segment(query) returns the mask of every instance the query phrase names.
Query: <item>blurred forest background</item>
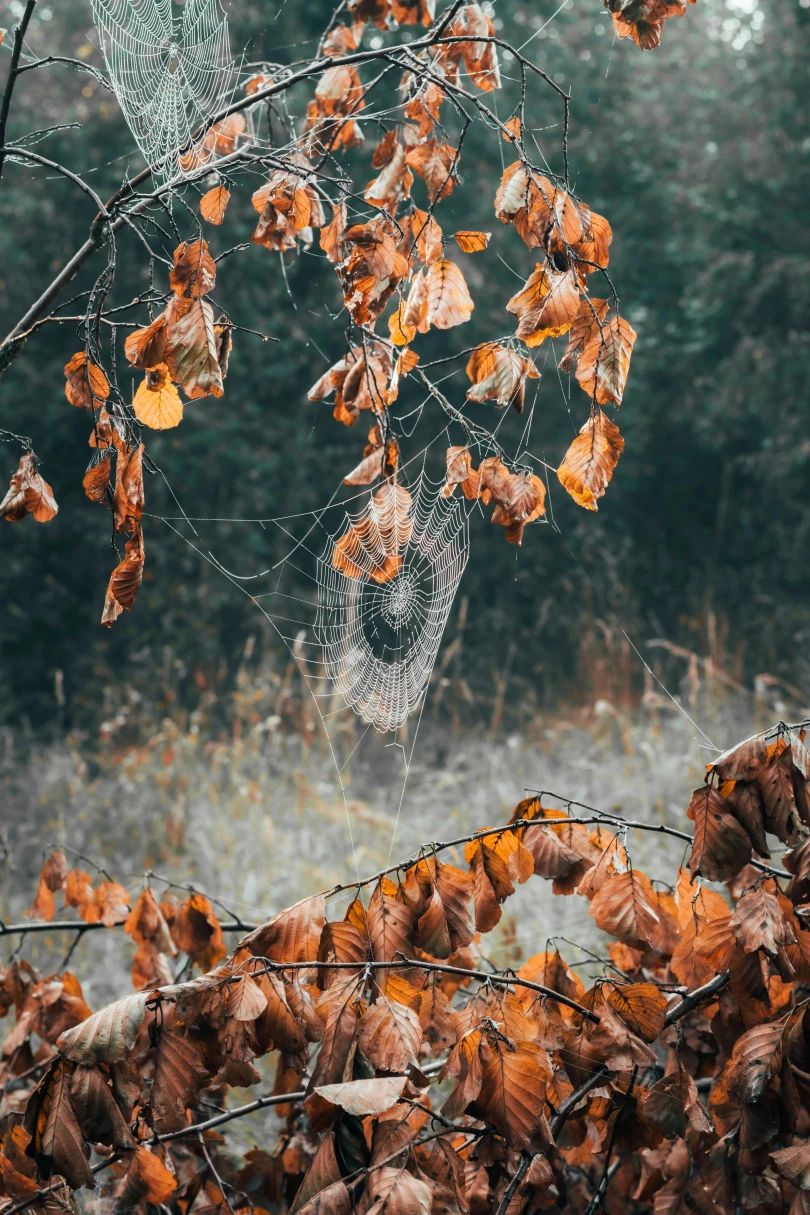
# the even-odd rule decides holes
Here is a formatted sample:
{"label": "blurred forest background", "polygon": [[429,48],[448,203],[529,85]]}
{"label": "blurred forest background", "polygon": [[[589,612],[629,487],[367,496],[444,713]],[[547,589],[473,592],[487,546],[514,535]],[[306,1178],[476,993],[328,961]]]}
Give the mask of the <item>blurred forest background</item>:
{"label": "blurred forest background", "polygon": [[[662,46],[652,54],[614,39],[610,19],[595,0],[497,0],[499,27],[573,95],[570,159],[575,191],[614,226],[610,269],[626,316],[639,333],[620,418],[627,447],[598,514],[583,512],[551,485],[557,530],[532,526],[517,552],[483,518],[472,528],[472,552],[435,672],[411,793],[420,806],[402,847],[433,834],[449,813],[470,824],[472,789],[483,813],[511,807],[540,767],[568,793],[640,814],[681,815],[707,745],[665,697],[654,671],[720,747],[807,704],[810,574],[810,255],[806,215],[810,184],[810,0],[703,0],[665,28]],[[90,848],[100,840],[123,878],[135,820],[147,863],[187,850],[183,873],[241,881],[246,909],[323,886],[345,874],[345,816],[294,663],[247,599],[160,523],[147,526],[147,577],[134,612],[106,631],[98,623],[113,558],[107,517],[81,491],[87,453],[87,418],[64,400],[62,367],[79,346],[69,325],[40,328],[2,378],[2,426],[29,435],[61,508],[52,524],[0,526],[0,735],[7,824],[0,839],[7,877],[40,868],[44,822],[54,841]],[[358,458],[359,434],[336,425],[326,405],[306,401],[307,388],[344,349],[332,268],[319,256],[286,257],[288,292],[276,255],[257,247],[223,262],[217,292],[236,323],[274,335],[276,343],[238,332],[224,398],[189,403],[180,429],[150,436],[150,451],[190,515],[252,517],[313,510]],[[0,194],[0,323],[5,333],[85,237],[94,211],[68,183],[8,162]],[[140,164],[115,100],[95,79],[64,65],[22,76],[11,118],[11,136],[62,122],[82,125],[51,135],[42,151],[82,173],[105,198]],[[313,50],[328,15],[326,3],[227,2],[234,48],[250,60],[292,61]],[[461,167],[463,184],[440,215],[444,229],[497,227],[491,203],[501,171],[492,144],[469,137]],[[39,6],[27,42],[31,55],[67,54],[103,67],[88,3]],[[532,447],[556,465],[583,417],[569,408],[549,358],[533,422]],[[356,841],[372,862],[386,854],[399,786],[386,792],[372,768],[355,788]],[[464,263],[479,320],[500,334],[516,271],[492,256]],[[281,531],[222,526],[244,569],[265,569],[289,547]],[[559,163],[559,106],[539,89],[530,118],[545,153]],[[255,217],[245,188],[232,198],[221,246],[248,239]],[[306,812],[321,820],[306,856],[282,822]],[[137,295],[146,270],[131,248],[119,258],[118,282]],[[269,894],[256,840],[276,849],[285,888]],[[147,512],[179,513],[156,476],[147,482]],[[471,344],[463,328],[440,337],[447,352]],[[467,383],[462,371],[443,388],[460,405]],[[503,118],[513,111],[514,85],[495,98]],[[11,29],[23,8],[15,0],[0,19]],[[12,447],[0,449],[7,477],[18,462]]]}

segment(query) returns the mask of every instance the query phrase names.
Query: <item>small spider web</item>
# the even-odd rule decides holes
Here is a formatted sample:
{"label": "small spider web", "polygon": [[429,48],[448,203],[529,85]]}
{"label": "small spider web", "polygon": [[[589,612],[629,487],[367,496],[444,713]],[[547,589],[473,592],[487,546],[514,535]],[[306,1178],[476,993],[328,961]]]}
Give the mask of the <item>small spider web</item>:
{"label": "small spider web", "polygon": [[223,109],[235,82],[235,66],[231,56],[226,17],[217,0],[187,0],[179,16],[174,16],[171,0],[92,0],[93,11],[109,76],[125,118],[143,157],[165,180],[177,174],[176,154],[189,143],[195,129]]}
{"label": "small spider web", "polygon": [[469,551],[467,516],[459,501],[445,498],[428,484],[423,472],[410,492],[393,484],[378,491],[358,514],[346,514],[343,532],[330,537],[318,563],[318,610],[314,633],[323,650],[324,673],[361,719],[382,733],[398,729],[419,706],[426,690]]}

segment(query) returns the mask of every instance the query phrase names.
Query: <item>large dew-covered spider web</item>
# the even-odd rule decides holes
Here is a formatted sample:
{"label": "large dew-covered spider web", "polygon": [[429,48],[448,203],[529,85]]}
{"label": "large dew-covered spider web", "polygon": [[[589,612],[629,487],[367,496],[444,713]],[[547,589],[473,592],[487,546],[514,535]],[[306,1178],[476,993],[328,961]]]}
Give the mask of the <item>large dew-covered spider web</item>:
{"label": "large dew-covered spider web", "polygon": [[225,107],[235,82],[235,67],[231,55],[226,17],[218,0],[188,0],[175,17],[171,0],[92,0],[93,11],[110,80],[130,130],[144,158],[166,179],[175,175],[180,167],[188,171],[198,167],[193,154],[178,167],[176,154],[188,145],[195,130]]}
{"label": "large dew-covered spider web", "polygon": [[[394,827],[396,831],[421,716],[444,633],[469,554],[468,514],[472,504],[430,480],[424,468],[424,454],[415,476],[403,470],[375,489],[363,489],[341,504],[333,497],[323,508],[299,515],[247,520],[160,516],[165,524],[255,603],[294,659],[316,709],[339,783],[352,835],[344,772],[364,741],[382,734],[386,755],[399,756],[401,783]],[[273,566],[249,573],[247,552],[271,551],[267,542],[276,528],[284,538],[286,552]],[[259,525],[247,545],[235,523]],[[240,537],[233,549],[222,546],[226,536]],[[414,718],[409,738],[403,729]],[[227,524],[225,538],[218,529]]]}
{"label": "large dew-covered spider web", "polygon": [[375,493],[358,514],[347,514],[341,535],[329,537],[317,565],[318,601],[315,635],[323,650],[324,678],[363,720],[382,732],[398,729],[419,706],[428,686],[442,636],[468,556],[467,516],[459,502],[431,489],[423,473],[411,491],[391,482]]}

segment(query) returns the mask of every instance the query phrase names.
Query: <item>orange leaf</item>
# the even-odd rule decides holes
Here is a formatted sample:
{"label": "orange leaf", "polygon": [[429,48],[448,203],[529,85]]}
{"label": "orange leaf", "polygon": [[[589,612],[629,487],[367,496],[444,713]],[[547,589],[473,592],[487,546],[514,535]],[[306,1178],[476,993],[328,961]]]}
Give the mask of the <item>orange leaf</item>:
{"label": "orange leaf", "polygon": [[177,1188],[177,1180],[174,1174],[167,1169],[158,1156],[145,1147],[137,1147],[129,1167],[120,1200],[122,1207],[133,1208],[144,1202],[157,1206],[165,1203]]}
{"label": "orange leaf", "polygon": [[201,216],[208,222],[215,225],[220,225],[223,221],[226,208],[231,194],[223,184],[209,190],[200,201],[199,208]]}
{"label": "orange leaf", "polygon": [[624,447],[624,441],[618,428],[600,411],[585,423],[577,437],[567,451],[563,462],[557,471],[559,481],[577,503],[589,510],[597,510],[596,500],[603,496]]}
{"label": "orange leaf", "polygon": [[474,253],[482,251],[486,249],[491,236],[490,232],[468,231],[459,231],[454,234],[454,238],[462,252],[467,253]]}
{"label": "orange leaf", "polygon": [[507,311],[517,316],[519,320],[516,336],[525,341],[530,348],[539,345],[548,337],[556,337],[568,332],[580,310],[580,290],[575,273],[572,269],[561,273],[553,272],[539,263],[522,289],[511,298],[506,307]]}
{"label": "orange leaf", "polygon": [[168,377],[168,369],[165,364],[160,364],[155,369],[147,371],[145,379],[139,386],[133,399],[133,408],[136,416],[141,423],[152,429],[168,429],[177,426],[183,417],[183,405],[176,387]]}

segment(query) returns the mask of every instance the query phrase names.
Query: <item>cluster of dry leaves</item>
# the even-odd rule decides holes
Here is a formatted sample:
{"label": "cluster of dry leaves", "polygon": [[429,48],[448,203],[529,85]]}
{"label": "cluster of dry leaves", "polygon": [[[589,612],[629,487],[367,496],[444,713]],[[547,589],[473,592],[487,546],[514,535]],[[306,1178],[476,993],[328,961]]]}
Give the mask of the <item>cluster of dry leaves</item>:
{"label": "cluster of dry leaves", "polygon": [[[239,171],[266,169],[266,178],[251,196],[258,218],[252,241],[280,254],[309,249],[316,242],[335,269],[350,323],[348,351],[309,391],[311,401],[334,396],[334,416],[348,427],[369,412],[368,443],[346,483],[364,486],[397,478],[401,453],[395,405],[404,379],[411,374],[471,437],[469,421],[430,382],[413,343],[431,330],[446,330],[470,321],[474,305],[458,255],[484,253],[493,234],[475,231],[444,232],[435,211],[458,188],[463,140],[472,121],[492,129],[518,156],[505,170],[494,198],[496,219],[514,228],[533,254],[534,266],[524,285],[505,305],[516,324],[514,335],[478,343],[467,363],[467,400],[523,410],[527,381],[540,379],[529,349],[568,334],[560,369],[575,376],[589,403],[588,417],[557,470],[560,482],[580,506],[596,510],[625,444],[605,409],[621,404],[636,333],[620,315],[607,272],[610,224],[571,192],[567,176],[538,170],[523,140],[527,78],[540,70],[500,37],[489,13],[476,1],[457,3],[436,17],[433,0],[352,0],[334,13],[314,60],[300,71],[269,69],[253,74],[229,112],[178,154],[178,167],[207,184],[190,237],[175,249],[166,292],[154,285],[125,309],[149,301],[149,324],[130,333],[123,346],[127,361],[145,374],[130,403],[118,387],[113,350],[122,321],[100,303],[84,324],[85,346],[65,366],[67,400],[93,413],[92,456],[83,484],[90,499],[111,507],[115,532],[127,536],[124,555],[111,576],[101,622],[109,625],[133,605],[143,575],[143,428],[163,430],[180,424],[186,399],[223,396],[233,325],[209,302],[218,270],[201,225],[222,226]],[[491,435],[478,473],[459,477],[464,459],[454,447],[448,453],[448,492],[461,483],[468,497],[492,501],[508,541],[520,544],[525,526],[543,515],[543,487],[530,468],[506,468],[510,460],[484,425],[474,431]],[[606,0],[617,33],[646,48],[657,44],[664,19],[684,12],[687,0]],[[57,506],[31,452],[26,450],[0,511],[11,522],[31,513],[40,522],[53,517]],[[315,80],[301,123],[287,122],[284,147],[264,154],[256,127],[272,99],[306,76]],[[501,122],[487,97],[501,86],[499,55],[507,50],[523,79],[520,103],[511,117]],[[372,180],[353,183],[347,167],[335,176],[335,154],[363,144],[370,122],[382,134],[371,155]],[[402,46],[369,51],[361,46],[367,28],[385,31],[420,24],[427,32]],[[396,68],[387,118],[364,119],[371,91]],[[153,234],[140,202],[125,221],[148,246]],[[590,295],[591,275],[602,272],[611,289],[608,300]],[[561,103],[567,133],[568,99],[546,74],[539,72]],[[103,318],[112,336],[108,361],[100,337]],[[104,216],[117,215],[126,187],[112,199]],[[388,337],[374,332],[386,314]],[[364,82],[363,66],[377,73]]]}
{"label": "cluster of dry leaves", "polygon": [[[136,991],[91,1014],[75,976],[65,970],[44,979],[18,955],[0,974],[0,1008],[16,1012],[0,1057],[0,1213],[68,1209],[71,1190],[93,1188],[83,1207],[95,1215],[159,1205],[179,1215],[297,1212],[307,1215],[507,1215],[541,1211],[724,1215],[810,1212],[810,931],[804,926],[810,892],[810,760],[802,728],[779,726],[716,759],[688,808],[694,827],[690,858],[671,888],[634,868],[619,818],[550,808],[537,796],[517,805],[508,824],[425,849],[418,856],[365,880],[305,899],[245,934],[229,956],[211,903],[197,892],[181,903],[144,889],[136,900],[108,878],[97,885],[55,853],[46,861],[30,917],[50,922],[58,890],[79,913],[78,927],[121,925],[136,947],[132,978]],[[605,958],[591,956],[589,985],[549,941],[516,972],[495,970],[483,938],[500,922],[506,900],[533,875],[549,881],[556,896],[582,896],[605,939]],[[279,1135],[241,1156],[228,1146],[226,1124],[271,1104],[281,1116]],[[260,1084],[265,1056],[274,1062],[272,1091],[240,1104],[228,1092]],[[355,894],[342,918],[327,919],[327,899],[349,889]],[[767,866],[770,836],[788,847],[781,870]]]}

